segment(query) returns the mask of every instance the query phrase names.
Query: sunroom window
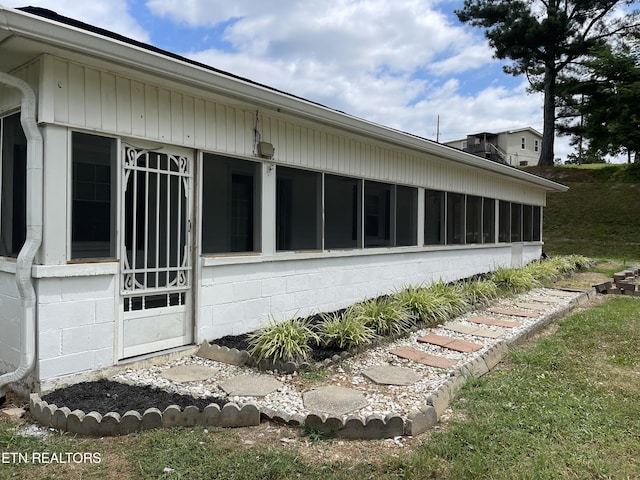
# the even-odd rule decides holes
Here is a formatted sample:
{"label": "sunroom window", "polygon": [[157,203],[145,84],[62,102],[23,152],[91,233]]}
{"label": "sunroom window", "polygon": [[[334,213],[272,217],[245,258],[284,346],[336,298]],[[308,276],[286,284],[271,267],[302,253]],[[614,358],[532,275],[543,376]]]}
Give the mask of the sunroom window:
{"label": "sunroom window", "polygon": [[445,192],[433,190],[425,190],[425,212],[424,235],[425,245],[441,245],[445,243]]}
{"label": "sunroom window", "polygon": [[276,249],[280,251],[295,250],[314,250],[321,249],[322,231],[321,213],[322,195],[321,182],[322,178],[319,173],[284,167],[277,167],[276,172]]}
{"label": "sunroom window", "polygon": [[115,226],[116,222],[115,200],[116,196],[116,141],[110,138],[82,133],[74,132],[72,136],[72,230],[71,259],[98,258],[115,258],[116,254]]}
{"label": "sunroom window", "polygon": [[512,203],[500,200],[499,203],[499,234],[498,238],[499,242],[511,242],[511,204]]}
{"label": "sunroom window", "polygon": [[483,243],[495,243],[495,200],[488,198],[483,198],[483,225],[482,229]]}
{"label": "sunroom window", "polygon": [[465,244],[465,197],[463,194],[451,193],[447,193],[447,235],[446,244]]}
{"label": "sunroom window", "polygon": [[362,209],[362,181],[357,179],[332,175],[324,175],[324,208],[325,234],[324,245],[325,249],[333,249],[356,248],[360,247],[362,243],[361,213]]}
{"label": "sunroom window", "polygon": [[467,195],[466,198],[466,244],[482,243],[482,221],[483,217],[482,202],[482,198],[477,196]]}
{"label": "sunroom window", "polygon": [[27,154],[26,139],[20,121],[20,114],[17,113],[0,119],[0,125],[2,144],[2,153],[0,157],[1,172],[0,193],[0,256],[13,257],[17,256],[25,241],[26,237],[26,161]]}
{"label": "sunroom window", "polygon": [[249,252],[260,251],[260,206],[259,202],[260,182],[260,163],[211,154],[204,154],[203,159],[202,196],[203,200],[202,219],[202,250],[204,254]]}

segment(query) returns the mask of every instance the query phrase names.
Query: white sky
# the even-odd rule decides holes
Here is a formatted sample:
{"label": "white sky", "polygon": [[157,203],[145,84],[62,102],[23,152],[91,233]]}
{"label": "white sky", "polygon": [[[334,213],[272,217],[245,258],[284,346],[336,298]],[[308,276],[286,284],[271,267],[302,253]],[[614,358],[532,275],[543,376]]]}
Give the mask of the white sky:
{"label": "white sky", "polygon": [[[74,0],[0,0],[5,7],[32,5],[51,9],[59,13],[159,47],[221,69],[377,123],[435,140],[438,115],[440,119],[440,141],[460,139],[471,133],[506,130],[530,126],[542,132],[542,97],[538,94],[527,94],[525,77],[513,77],[501,72],[502,64],[494,59],[481,30],[462,25],[452,12],[462,6],[462,0],[96,0],[81,2]],[[556,157],[565,158],[572,150],[566,138],[556,140]]]}

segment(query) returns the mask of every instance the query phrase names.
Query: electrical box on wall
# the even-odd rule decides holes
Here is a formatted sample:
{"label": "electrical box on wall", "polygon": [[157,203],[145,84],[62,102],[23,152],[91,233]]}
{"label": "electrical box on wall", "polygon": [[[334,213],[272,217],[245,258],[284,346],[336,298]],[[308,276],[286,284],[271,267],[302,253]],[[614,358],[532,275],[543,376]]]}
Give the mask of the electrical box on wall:
{"label": "electrical box on wall", "polygon": [[275,153],[275,149],[272,144],[271,144],[267,142],[259,142],[257,146],[257,151],[259,156],[265,158],[271,158],[273,157]]}

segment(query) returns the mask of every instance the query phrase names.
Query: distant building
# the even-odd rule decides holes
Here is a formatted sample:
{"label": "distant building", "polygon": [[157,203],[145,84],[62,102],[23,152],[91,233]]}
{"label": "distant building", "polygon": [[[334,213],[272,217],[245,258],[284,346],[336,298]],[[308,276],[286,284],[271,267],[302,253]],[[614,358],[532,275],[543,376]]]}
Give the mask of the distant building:
{"label": "distant building", "polygon": [[443,144],[501,163],[517,166],[537,165],[542,143],[542,134],[531,127],[521,128],[522,129],[511,130],[495,133],[484,132],[468,135],[463,139],[446,142]]}

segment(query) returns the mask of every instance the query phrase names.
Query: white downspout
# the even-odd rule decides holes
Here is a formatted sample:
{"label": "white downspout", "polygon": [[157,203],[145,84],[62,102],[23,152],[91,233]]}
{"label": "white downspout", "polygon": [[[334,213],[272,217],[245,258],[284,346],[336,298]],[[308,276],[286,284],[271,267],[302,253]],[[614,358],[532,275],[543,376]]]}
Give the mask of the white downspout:
{"label": "white downspout", "polygon": [[20,120],[27,140],[26,207],[26,240],[18,256],[16,264],[16,282],[21,306],[20,339],[20,362],[16,370],[0,376],[0,403],[4,401],[7,385],[21,380],[27,377],[35,365],[36,339],[35,327],[36,323],[36,296],[31,277],[32,267],[35,255],[42,242],[43,208],[42,202],[43,178],[43,141],[36,122],[36,97],[32,88],[25,81],[0,71],[0,84],[18,89],[22,94],[21,111]]}

